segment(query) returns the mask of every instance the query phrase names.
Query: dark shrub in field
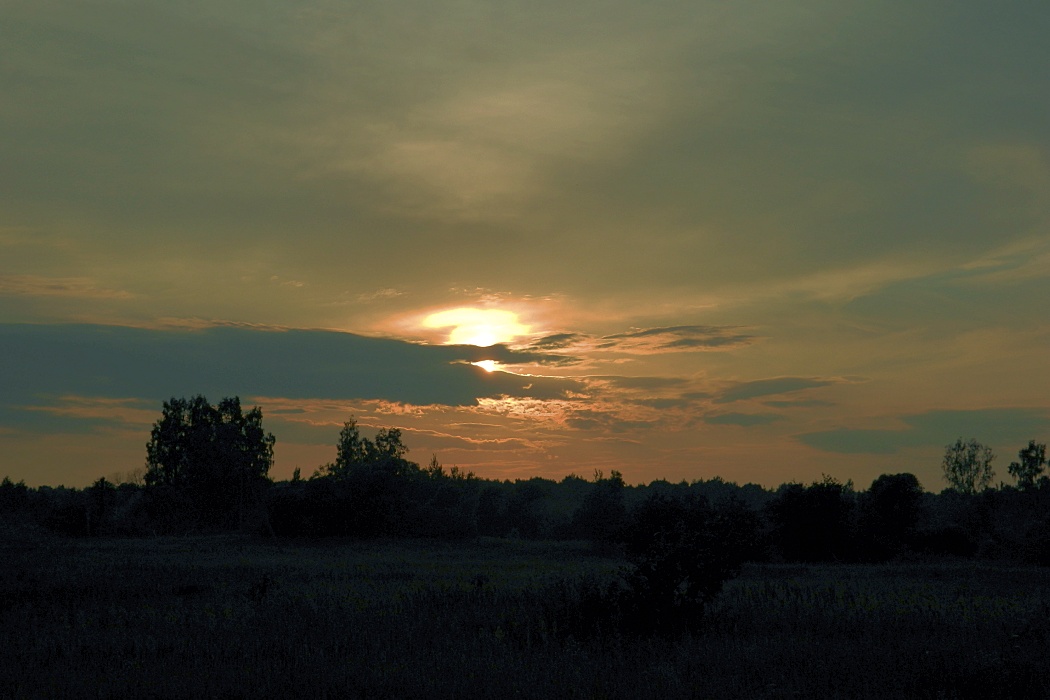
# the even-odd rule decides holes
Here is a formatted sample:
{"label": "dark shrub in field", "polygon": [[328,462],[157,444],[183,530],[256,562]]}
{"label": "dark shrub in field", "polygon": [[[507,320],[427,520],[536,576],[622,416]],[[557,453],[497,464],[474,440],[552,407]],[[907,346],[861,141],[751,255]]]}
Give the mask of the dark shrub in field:
{"label": "dark shrub in field", "polygon": [[966,528],[959,525],[948,525],[942,527],[918,532],[915,540],[917,550],[927,555],[944,556],[971,557],[976,554],[978,547]]}
{"label": "dark shrub in field", "polygon": [[817,562],[826,561],[846,561],[856,558],[851,525],[854,505],[854,495],[850,484],[843,484],[826,475],[823,480],[805,487],[800,484],[788,484],[781,487],[776,498],[767,505],[767,513],[773,528],[773,539],[782,556],[789,561]]}
{"label": "dark shrub in field", "polygon": [[916,477],[909,473],[880,475],[872,484],[869,490],[859,496],[859,520],[856,558],[868,561],[884,561],[899,555],[907,549],[914,547],[916,529],[922,517],[923,490]]}
{"label": "dark shrub in field", "polygon": [[573,516],[572,524],[575,532],[600,546],[622,540],[628,517],[627,509],[624,504],[624,493],[625,484],[621,474],[613,469],[611,476],[607,479],[598,474],[595,482],[588,485],[589,489]]}
{"label": "dark shrub in field", "polygon": [[1024,559],[1028,562],[1042,566],[1050,566],[1050,520],[1042,520],[1029,527],[1025,534],[1023,553]]}
{"label": "dark shrub in field", "polygon": [[702,497],[689,494],[678,499],[657,495],[649,498],[636,508],[626,534],[626,551],[633,565],[623,573],[625,587],[619,594],[619,614],[624,631],[644,634],[655,633],[672,633],[695,629],[702,621],[706,606],[721,590],[724,583],[738,573],[741,565],[753,550],[757,531],[757,520],[750,510],[731,501],[714,508]]}
{"label": "dark shrub in field", "polygon": [[[566,579],[526,590],[504,609],[505,619],[490,624],[511,638],[527,644],[539,638],[582,639],[627,636],[671,636],[699,629],[708,605],[718,595],[726,581],[736,575],[754,544],[758,521],[752,511],[732,501],[712,508],[703,497],[689,494],[679,498],[655,494],[637,507],[623,532],[630,565],[623,567],[619,575],[611,580],[592,576]],[[476,592],[481,602],[488,593],[481,585]]]}

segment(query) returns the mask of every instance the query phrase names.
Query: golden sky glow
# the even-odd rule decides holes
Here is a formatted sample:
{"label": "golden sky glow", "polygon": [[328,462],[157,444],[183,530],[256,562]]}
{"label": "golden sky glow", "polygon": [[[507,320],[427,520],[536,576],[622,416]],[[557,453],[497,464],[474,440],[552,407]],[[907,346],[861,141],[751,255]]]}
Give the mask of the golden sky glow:
{"label": "golden sky glow", "polygon": [[520,323],[515,312],[499,309],[483,309],[464,307],[432,313],[423,320],[423,327],[430,329],[447,330],[447,343],[487,347],[499,343],[508,343],[528,334],[531,330],[528,326]]}
{"label": "golden sky glow", "polygon": [[628,481],[722,477],[771,485],[832,475],[865,486],[881,473],[913,472],[928,490],[944,486],[939,467],[945,444],[972,436],[994,447],[998,480],[1027,440],[1050,442],[1050,162],[1047,3],[773,0],[660,3],[432,1],[135,3],[55,0],[4,4],[0,108],[0,473],[35,484],[88,485],[104,474],[141,468],[151,423],[171,396],[239,397],[260,406],[277,439],[275,479],[331,461],[341,425],[354,414],[364,431],[400,427],[417,462],[430,456],[499,479],[621,470]]}

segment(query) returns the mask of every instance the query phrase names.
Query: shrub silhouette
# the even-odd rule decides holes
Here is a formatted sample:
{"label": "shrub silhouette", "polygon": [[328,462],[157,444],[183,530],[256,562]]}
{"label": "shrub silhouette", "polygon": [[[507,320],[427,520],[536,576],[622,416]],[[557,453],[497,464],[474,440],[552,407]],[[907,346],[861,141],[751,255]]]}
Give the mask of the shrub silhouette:
{"label": "shrub silhouette", "polygon": [[755,537],[754,520],[744,517],[746,512],[727,503],[713,509],[703,497],[689,494],[682,498],[653,495],[637,507],[627,531],[626,550],[632,564],[623,576],[627,588],[620,594],[620,614],[624,631],[643,634],[681,632],[697,629],[702,622],[707,606],[720,591],[726,581],[737,575]]}
{"label": "shrub silhouette", "polygon": [[851,483],[843,484],[826,475],[823,480],[805,487],[798,483],[786,484],[779,489],[777,497],[769,503],[766,510],[773,527],[773,539],[785,559],[793,561],[843,561],[852,559],[855,554],[851,525],[854,503]]}
{"label": "shrub silhouette", "polygon": [[587,539],[599,545],[621,541],[628,517],[623,494],[625,486],[621,473],[613,469],[610,478],[604,478],[600,472],[596,473],[595,481],[573,516],[573,528]]}
{"label": "shrub silhouette", "polygon": [[757,522],[746,509],[730,502],[712,508],[703,497],[690,494],[677,498],[655,493],[637,507],[624,531],[625,549],[631,563],[622,569],[618,578],[610,582],[602,582],[592,577],[559,582],[544,591],[544,628],[558,631],[558,636],[669,636],[698,630],[703,622],[707,606],[720,592],[725,582],[737,574],[756,538]]}
{"label": "shrub silhouette", "polygon": [[866,560],[883,561],[900,554],[906,549],[915,545],[917,528],[922,516],[923,490],[917,478],[909,473],[880,475],[872,484],[869,490],[860,496],[859,539],[858,546],[864,550],[858,554]]}

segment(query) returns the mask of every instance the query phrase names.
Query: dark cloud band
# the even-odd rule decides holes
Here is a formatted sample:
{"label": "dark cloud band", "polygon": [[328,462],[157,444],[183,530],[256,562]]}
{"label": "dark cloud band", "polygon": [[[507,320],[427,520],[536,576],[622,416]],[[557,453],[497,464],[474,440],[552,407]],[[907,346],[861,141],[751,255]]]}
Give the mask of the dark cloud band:
{"label": "dark cloud band", "polygon": [[95,325],[48,325],[0,324],[0,347],[4,347],[5,365],[0,376],[0,391],[8,411],[69,395],[162,400],[167,397],[203,393],[207,395],[278,396],[289,398],[376,399],[420,405],[474,406],[479,398],[505,396],[551,399],[582,388],[576,380],[487,372],[468,363],[491,358],[508,364],[543,359],[534,353],[521,353],[505,348],[478,348],[471,346],[428,346],[401,341],[319,330],[263,330],[240,327],[217,327],[188,331],[161,330]]}

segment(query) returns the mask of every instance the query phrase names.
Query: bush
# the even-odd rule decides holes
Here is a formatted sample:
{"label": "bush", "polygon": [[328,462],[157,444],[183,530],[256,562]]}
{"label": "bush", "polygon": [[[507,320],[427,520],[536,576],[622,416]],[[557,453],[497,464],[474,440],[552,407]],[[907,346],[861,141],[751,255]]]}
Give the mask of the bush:
{"label": "bush", "polygon": [[916,547],[920,552],[930,555],[972,557],[977,553],[978,546],[966,529],[959,525],[955,524],[918,532],[916,536]]}

